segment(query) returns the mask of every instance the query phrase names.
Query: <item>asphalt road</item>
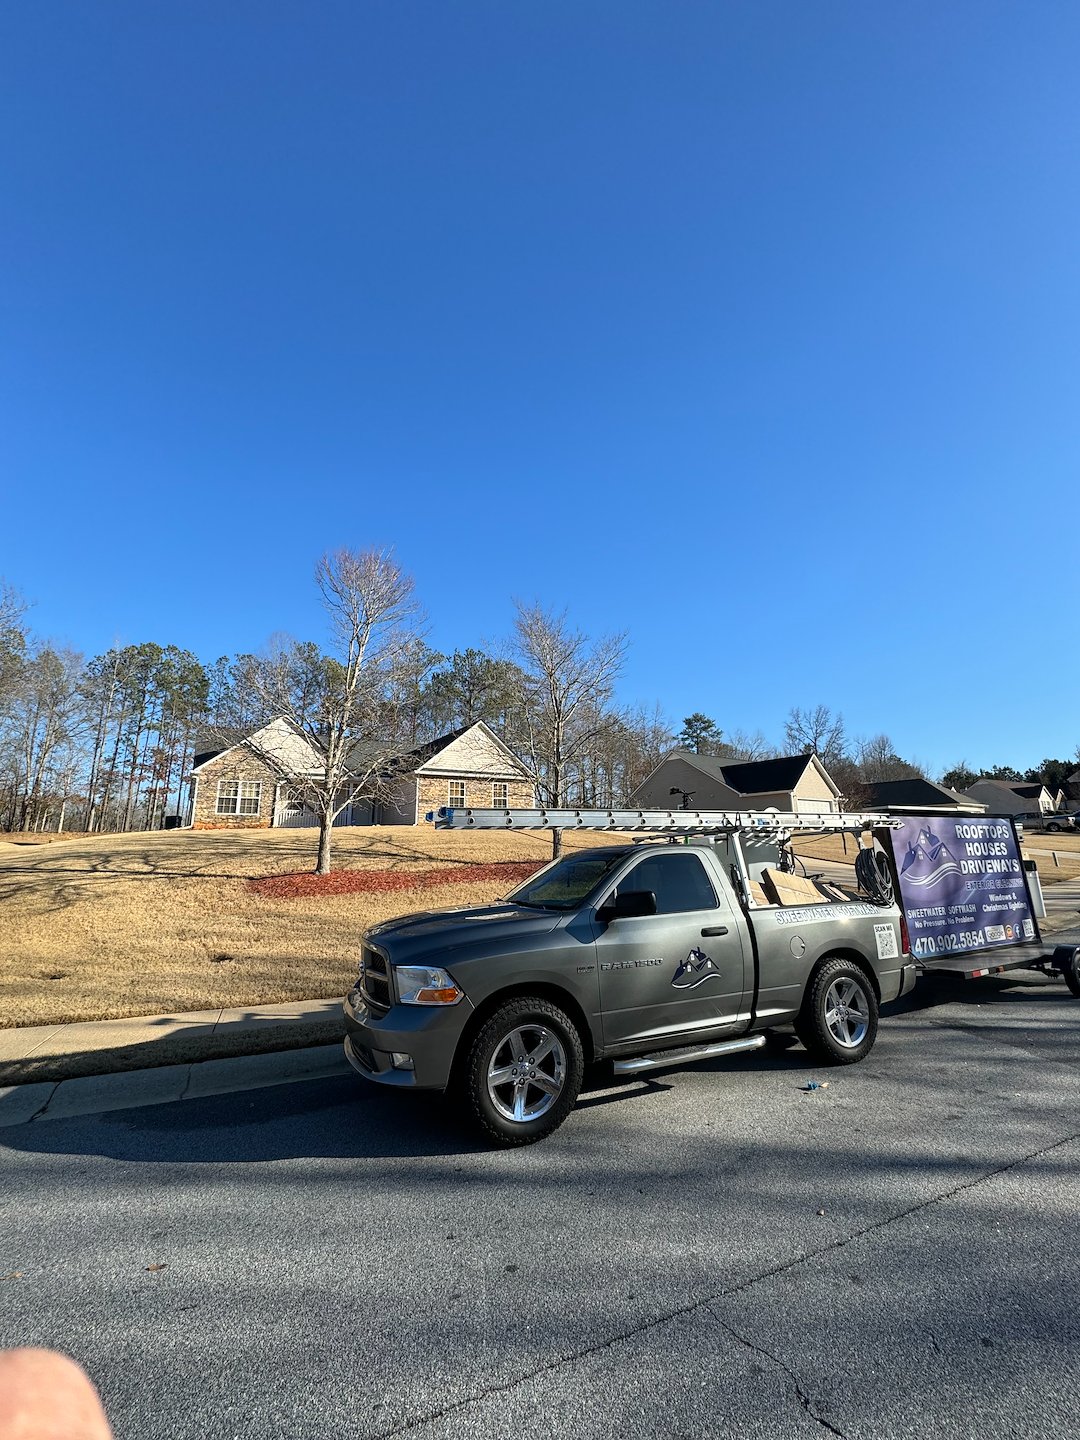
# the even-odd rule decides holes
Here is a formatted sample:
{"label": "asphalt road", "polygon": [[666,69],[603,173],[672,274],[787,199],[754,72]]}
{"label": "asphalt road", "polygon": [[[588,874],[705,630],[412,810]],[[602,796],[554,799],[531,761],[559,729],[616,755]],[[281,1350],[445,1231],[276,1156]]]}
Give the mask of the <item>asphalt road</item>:
{"label": "asphalt road", "polygon": [[520,1153],[480,1151],[440,1101],[372,1092],[358,1080],[325,1081],[0,1131],[0,1342],[54,1345],[79,1358],[100,1386],[118,1437],[369,1437],[648,1436],[1043,1437],[1080,1431],[1077,1253],[1080,1249],[1080,1006],[1061,985],[1034,978],[919,989],[886,1018],[874,1054],[850,1071],[810,1069],[802,1050],[719,1063],[588,1093],[556,1136]]}

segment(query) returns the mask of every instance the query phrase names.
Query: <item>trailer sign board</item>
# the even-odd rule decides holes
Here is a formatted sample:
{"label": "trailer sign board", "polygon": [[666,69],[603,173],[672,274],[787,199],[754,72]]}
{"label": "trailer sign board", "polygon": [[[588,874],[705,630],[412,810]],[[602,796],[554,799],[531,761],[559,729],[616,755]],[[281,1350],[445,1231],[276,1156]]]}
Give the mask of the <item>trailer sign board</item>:
{"label": "trailer sign board", "polygon": [[912,955],[921,960],[1038,939],[1014,826],[1009,819],[990,816],[923,816],[904,817],[902,826],[889,831],[901,898],[909,929]]}

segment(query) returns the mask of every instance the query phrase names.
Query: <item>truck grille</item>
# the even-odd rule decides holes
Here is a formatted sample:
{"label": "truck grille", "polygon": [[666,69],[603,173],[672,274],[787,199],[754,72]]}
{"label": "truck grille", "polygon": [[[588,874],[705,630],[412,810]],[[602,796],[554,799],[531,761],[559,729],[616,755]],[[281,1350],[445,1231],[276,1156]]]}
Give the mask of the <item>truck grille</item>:
{"label": "truck grille", "polygon": [[384,1014],[391,1008],[392,1000],[390,977],[390,968],[386,958],[381,952],[365,945],[361,953],[359,987],[362,995],[370,1010],[380,1015]]}

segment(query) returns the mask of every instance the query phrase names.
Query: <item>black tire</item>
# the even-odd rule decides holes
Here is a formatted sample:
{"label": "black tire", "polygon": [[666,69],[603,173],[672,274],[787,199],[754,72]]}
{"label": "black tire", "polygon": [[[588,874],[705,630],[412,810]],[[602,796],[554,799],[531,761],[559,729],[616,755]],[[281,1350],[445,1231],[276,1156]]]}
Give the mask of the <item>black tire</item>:
{"label": "black tire", "polygon": [[470,1046],[463,1074],[463,1085],[474,1120],[489,1140],[500,1147],[522,1146],[543,1139],[561,1125],[576,1102],[584,1072],[583,1042],[574,1022],[555,1005],[540,997],[520,996],[507,1001],[485,1022]]}
{"label": "black tire", "polygon": [[1063,827],[1057,823],[1053,822],[1046,824],[1045,828],[1047,832],[1059,832]]}
{"label": "black tire", "polygon": [[1076,949],[1062,971],[1062,975],[1071,994],[1076,998],[1080,999],[1080,949]]}
{"label": "black tire", "polygon": [[874,987],[865,972],[853,962],[837,957],[827,958],[820,963],[811,977],[795,1029],[805,1048],[816,1061],[831,1065],[853,1064],[863,1059],[873,1046],[878,1031],[878,1004]]}

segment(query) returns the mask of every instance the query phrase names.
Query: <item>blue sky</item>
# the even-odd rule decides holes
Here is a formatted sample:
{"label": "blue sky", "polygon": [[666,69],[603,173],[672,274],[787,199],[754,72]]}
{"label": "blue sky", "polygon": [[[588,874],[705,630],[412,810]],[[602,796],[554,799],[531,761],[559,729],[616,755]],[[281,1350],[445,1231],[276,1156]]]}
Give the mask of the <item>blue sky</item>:
{"label": "blue sky", "polygon": [[432,644],[447,651],[508,634],[515,597],[563,608],[587,631],[631,636],[619,697],[777,737],[791,706],[832,705],[855,735],[883,731],[936,772],[955,762],[1032,764],[1080,745],[1076,580],[1080,529],[1079,8],[1065,3],[723,3],[566,0],[94,3],[7,6],[0,22],[0,314],[0,573],[32,599],[35,629],[92,655],[117,642],[180,643],[207,659],[260,646],[273,631],[321,638],[313,562],[332,546],[393,545],[430,615]]}

